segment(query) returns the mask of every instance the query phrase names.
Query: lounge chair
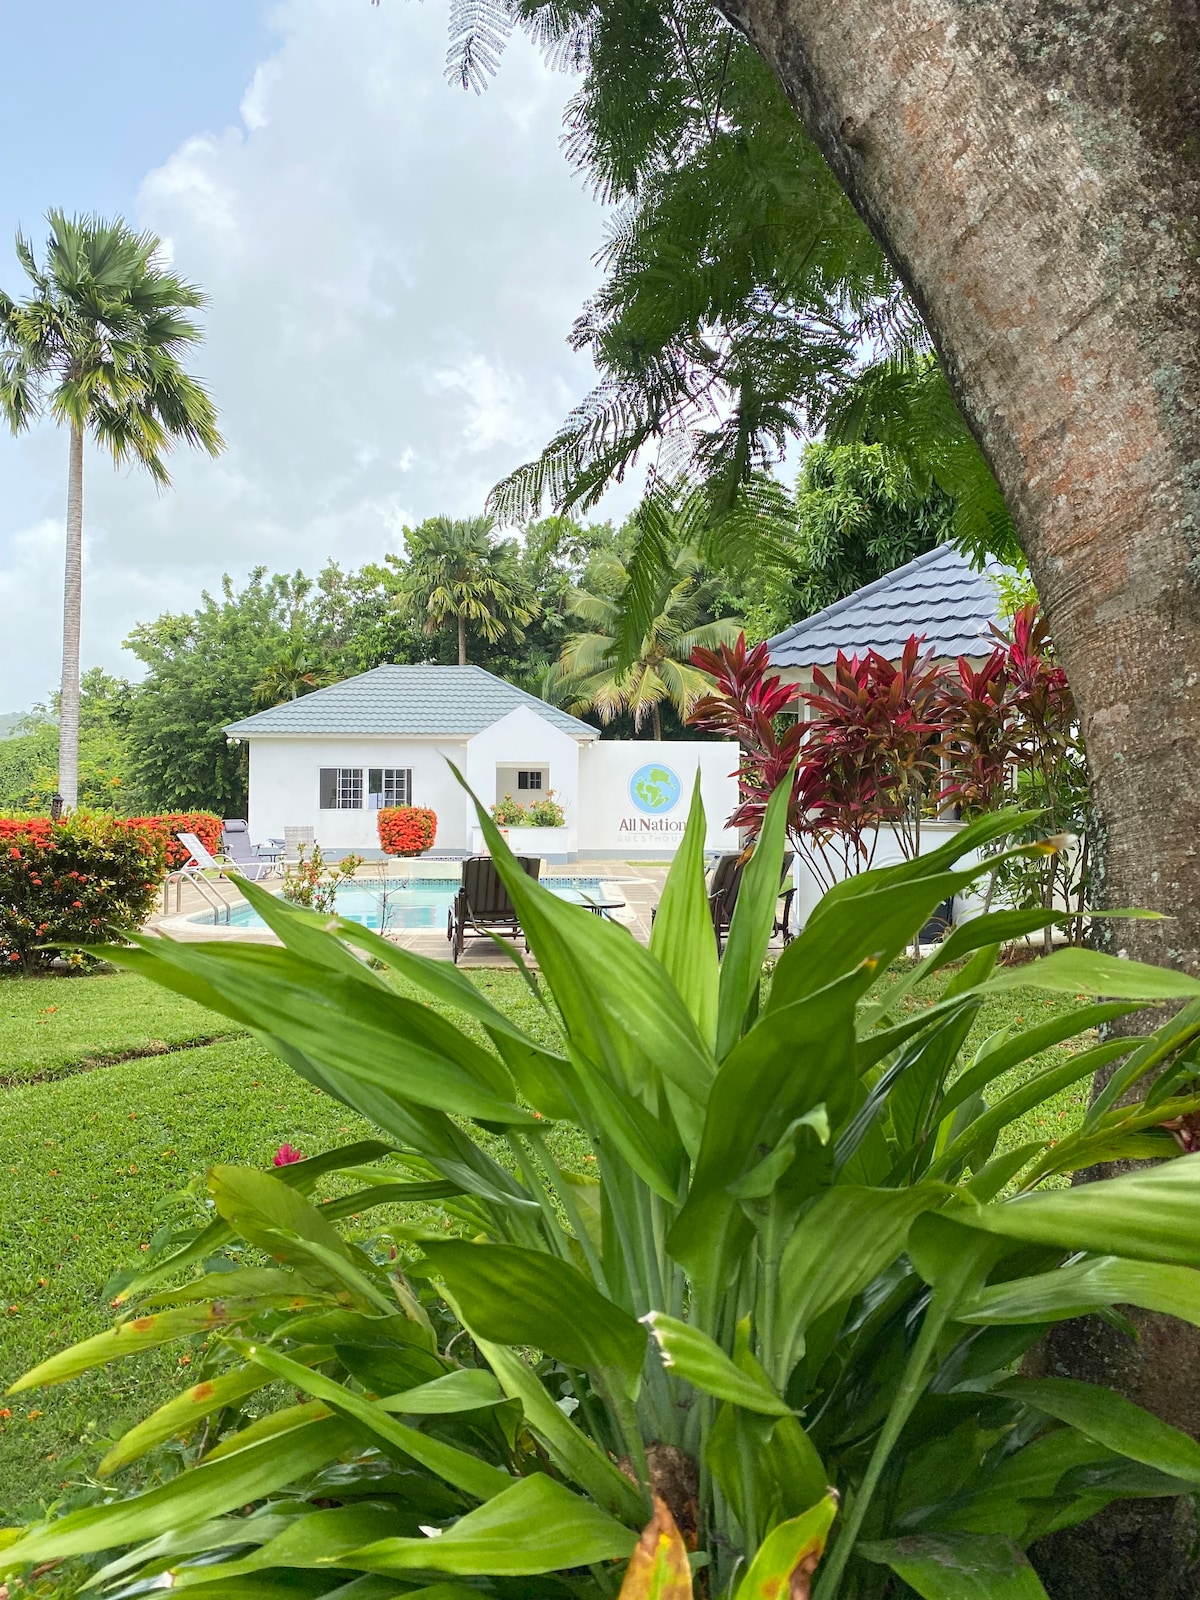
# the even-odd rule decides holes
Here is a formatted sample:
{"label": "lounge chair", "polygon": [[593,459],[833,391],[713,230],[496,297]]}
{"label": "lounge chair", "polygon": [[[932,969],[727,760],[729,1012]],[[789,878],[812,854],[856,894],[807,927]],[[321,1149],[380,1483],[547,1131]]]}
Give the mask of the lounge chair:
{"label": "lounge chair", "polygon": [[311,858],[312,851],[315,840],[315,831],[312,825],[286,825],[284,831],[285,837],[283,858],[286,865],[298,863],[302,847],[305,854]]}
{"label": "lounge chair", "polygon": [[[499,934],[514,938],[525,935],[517,913],[491,858],[487,856],[473,856],[464,861],[461,886],[456,894],[448,915],[447,938],[451,944],[453,960],[457,963],[462,952],[468,931],[483,937]],[[528,876],[537,880],[540,874],[541,858],[518,856],[517,861]]]}
{"label": "lounge chair", "polygon": [[225,819],[222,828],[222,850],[231,861],[235,862],[244,875],[255,881],[272,874],[276,869],[281,850],[251,844],[247,821],[239,819]]}
{"label": "lounge chair", "polygon": [[[743,853],[728,853],[720,856],[713,865],[708,886],[708,895],[719,954],[722,949],[734,913],[743,873],[748,857]],[[780,935],[785,946],[791,939],[791,914],[795,891],[792,879],[794,853],[786,852],[783,857],[781,880],[782,905],[777,907],[772,930],[773,935]]]}

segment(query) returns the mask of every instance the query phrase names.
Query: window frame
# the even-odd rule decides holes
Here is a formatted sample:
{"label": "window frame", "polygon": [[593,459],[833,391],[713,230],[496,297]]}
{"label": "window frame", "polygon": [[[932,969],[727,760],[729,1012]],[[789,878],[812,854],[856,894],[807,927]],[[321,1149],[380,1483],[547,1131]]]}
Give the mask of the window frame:
{"label": "window frame", "polygon": [[[319,768],[318,786],[319,811],[364,810],[364,773],[362,767],[340,766],[323,766]],[[327,782],[327,774],[332,774],[332,790]],[[327,803],[327,797],[332,793],[332,803]]]}

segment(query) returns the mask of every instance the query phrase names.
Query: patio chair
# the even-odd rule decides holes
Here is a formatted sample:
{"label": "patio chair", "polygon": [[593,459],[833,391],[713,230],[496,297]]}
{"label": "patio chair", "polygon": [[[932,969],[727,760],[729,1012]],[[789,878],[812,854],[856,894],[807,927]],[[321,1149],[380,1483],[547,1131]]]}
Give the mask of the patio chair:
{"label": "patio chair", "polygon": [[[736,905],[744,868],[748,859],[746,853],[727,853],[720,856],[714,863],[708,885],[708,895],[719,954],[726,938]],[[782,905],[777,905],[771,934],[780,936],[785,945],[791,941],[791,914],[795,891],[792,879],[794,852],[786,852],[783,857],[781,880]]]}
{"label": "patio chair", "polygon": [[222,851],[214,855],[193,832],[181,832],[175,836],[189,853],[189,859],[183,866],[168,873],[163,881],[163,913],[167,914],[169,907],[169,889],[173,884],[176,889],[176,912],[181,911],[183,883],[188,882],[195,884],[205,902],[214,909],[216,921],[224,914],[224,921],[229,922],[230,904],[213,881],[206,876],[210,872],[215,873],[217,879],[227,879],[231,869],[236,873],[238,864]]}
{"label": "patio chair", "polygon": [[222,850],[229,860],[237,864],[238,869],[254,882],[271,875],[277,868],[280,851],[251,844],[247,821],[238,819],[225,819],[222,828]]}
{"label": "patio chair", "polygon": [[294,864],[299,861],[300,847],[303,846],[306,854],[310,857],[315,840],[315,828],[311,825],[286,825],[284,831],[285,838],[283,859],[285,864]]}
{"label": "patio chair", "polygon": [[[462,881],[448,914],[447,937],[451,944],[453,960],[457,963],[462,952],[468,931],[483,937],[498,934],[513,938],[525,936],[517,913],[490,856],[473,856],[463,862]],[[536,880],[540,875],[541,858],[518,856],[516,860],[527,875]]]}

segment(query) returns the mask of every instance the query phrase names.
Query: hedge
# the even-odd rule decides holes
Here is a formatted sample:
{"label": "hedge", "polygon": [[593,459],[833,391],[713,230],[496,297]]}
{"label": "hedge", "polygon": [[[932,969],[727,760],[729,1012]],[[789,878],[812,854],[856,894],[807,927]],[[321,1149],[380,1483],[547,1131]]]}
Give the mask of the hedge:
{"label": "hedge", "polygon": [[[222,819],[209,812],[169,813],[143,817],[115,818],[106,813],[77,812],[76,816],[91,816],[136,833],[143,833],[163,846],[165,851],[164,871],[183,866],[189,858],[186,848],[180,844],[175,836],[182,832],[193,832],[211,853],[220,849]],[[52,826],[49,816],[9,816],[0,818],[0,846],[20,838],[34,838],[47,839]]]}
{"label": "hedge", "polygon": [[61,954],[140,926],[152,910],[165,869],[165,843],[156,831],[130,826],[126,820],[100,815],[74,814],[55,824],[42,817],[24,821],[5,819],[0,854],[0,966],[9,971],[36,972]]}

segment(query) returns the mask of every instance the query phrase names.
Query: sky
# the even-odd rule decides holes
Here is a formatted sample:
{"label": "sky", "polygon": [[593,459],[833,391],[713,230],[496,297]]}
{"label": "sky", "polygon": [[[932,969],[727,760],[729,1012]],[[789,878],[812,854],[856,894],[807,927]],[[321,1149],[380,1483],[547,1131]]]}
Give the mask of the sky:
{"label": "sky", "polygon": [[[0,145],[0,287],[17,296],[24,281],[9,242],[18,226],[40,245],[47,208],[120,215],[160,235],[177,271],[207,290],[206,339],[188,364],[213,392],[228,448],[217,462],[183,448],[172,455],[170,491],[89,449],[85,469],[83,663],[136,677],[139,664],[121,646],[132,625],[167,610],[190,610],[225,571],[240,579],[254,566],[315,572],[330,556],[349,567],[402,547],[402,528],[432,514],[475,515],[496,479],[536,453],[595,378],[590,360],[567,349],[566,333],[599,278],[593,259],[604,238],[605,215],[560,153],[561,114],[572,80],[545,68],[525,39],[513,40],[495,83],[480,97],[445,83],[447,9],[442,0],[122,0],[117,10],[78,0],[36,6],[4,0],[6,126],[23,130]],[[0,712],[24,709],[58,683],[67,439],[46,421],[16,439],[0,431]],[[631,483],[604,504],[600,514],[623,514],[637,492]]]}

